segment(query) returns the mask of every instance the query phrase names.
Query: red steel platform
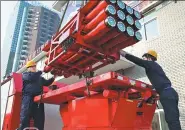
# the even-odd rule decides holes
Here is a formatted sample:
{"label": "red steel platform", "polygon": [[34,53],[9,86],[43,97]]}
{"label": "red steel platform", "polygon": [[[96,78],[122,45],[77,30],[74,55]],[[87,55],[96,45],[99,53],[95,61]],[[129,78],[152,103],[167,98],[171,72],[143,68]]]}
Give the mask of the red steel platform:
{"label": "red steel platform", "polygon": [[[88,86],[90,91],[90,97],[87,93],[86,81],[82,81],[74,84],[68,85],[59,89],[45,93],[41,101],[42,103],[56,104],[60,105],[60,114],[62,118],[63,127],[60,129],[65,130],[152,130],[151,125],[153,117],[156,107],[156,102],[158,97],[155,91],[151,90],[151,86],[147,84],[140,81],[129,78],[121,75],[114,72],[110,72],[91,78],[92,81],[90,85]],[[143,105],[139,107],[138,105],[143,101],[143,99],[151,98],[150,102],[143,102]],[[40,96],[36,96],[34,100],[38,103],[40,100]]]}
{"label": "red steel platform", "polygon": [[[139,92],[140,94],[141,95],[142,95],[149,91],[152,95],[156,96],[156,92],[150,88],[151,86],[143,82],[123,76],[114,72],[109,72],[104,74],[91,78],[92,82],[88,87],[92,95],[94,95],[105,92],[103,91],[106,90],[115,90],[120,92],[135,93]],[[59,89],[51,91],[47,93],[43,94],[42,100],[41,102],[53,104],[59,104],[67,102],[72,100],[77,99],[80,97],[85,97],[87,96],[87,92],[86,80],[83,80],[83,81],[62,87]],[[36,102],[40,101],[40,96],[35,97],[35,99]]]}

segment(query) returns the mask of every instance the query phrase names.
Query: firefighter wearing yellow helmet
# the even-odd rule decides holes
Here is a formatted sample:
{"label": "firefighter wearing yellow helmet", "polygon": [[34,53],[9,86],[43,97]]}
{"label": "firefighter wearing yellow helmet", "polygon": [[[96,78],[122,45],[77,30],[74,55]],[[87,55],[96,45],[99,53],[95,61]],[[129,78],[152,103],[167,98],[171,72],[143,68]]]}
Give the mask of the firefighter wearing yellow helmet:
{"label": "firefighter wearing yellow helmet", "polygon": [[160,96],[160,101],[163,107],[165,115],[165,119],[168,124],[169,130],[181,130],[181,126],[180,124],[179,117],[178,100],[179,100],[177,92],[172,87],[171,81],[169,79],[166,75],[161,66],[156,62],[158,57],[157,58],[157,54],[154,50],[150,50],[142,56],[142,59],[141,59],[130,54],[122,50],[120,51],[120,55],[124,57],[128,60],[144,68],[147,76],[151,83],[153,87],[157,92]]}
{"label": "firefighter wearing yellow helmet", "polygon": [[35,62],[31,60],[32,61],[28,61],[26,65],[27,69],[27,72],[24,72],[22,75],[23,82],[22,97],[22,101],[20,117],[20,128],[19,126],[18,130],[23,130],[28,127],[29,127],[30,119],[33,118],[34,120],[34,127],[38,128],[40,130],[44,130],[44,119],[45,121],[44,104],[42,103],[38,104],[33,101],[34,97],[35,96],[40,95],[43,91],[43,86],[47,86],[51,85],[54,81],[56,76],[53,77],[48,80],[47,80],[41,76],[42,72],[43,71],[37,71]]}

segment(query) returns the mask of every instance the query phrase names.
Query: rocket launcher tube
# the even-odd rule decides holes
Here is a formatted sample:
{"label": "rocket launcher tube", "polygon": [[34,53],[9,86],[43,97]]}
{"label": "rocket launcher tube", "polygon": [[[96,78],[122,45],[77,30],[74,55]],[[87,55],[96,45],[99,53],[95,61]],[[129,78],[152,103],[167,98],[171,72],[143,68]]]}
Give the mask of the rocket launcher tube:
{"label": "rocket launcher tube", "polygon": [[111,48],[112,53],[115,51],[119,51],[119,50],[132,45],[142,40],[142,36],[140,32],[139,31],[135,32],[135,33],[134,37],[131,37],[125,41],[123,41],[116,45]]}
{"label": "rocket launcher tube", "polygon": [[110,49],[114,46],[125,41],[131,37],[135,36],[134,35],[134,31],[131,27],[127,27],[126,30],[126,32],[120,34],[116,37],[110,40],[106,43],[103,45],[103,48],[107,50],[108,49]]}
{"label": "rocket launcher tube", "polygon": [[93,30],[83,37],[84,41],[84,42],[88,43],[92,43],[94,41],[98,39],[107,33],[112,28],[116,26],[116,20],[112,17],[110,16],[105,19],[105,20],[98,24],[99,25],[95,28]]}
{"label": "rocket launcher tube", "polygon": [[134,23],[135,27],[134,25],[134,29],[139,30],[140,30],[142,26],[140,22],[138,21],[140,20],[136,20]]}
{"label": "rocket launcher tube", "polygon": [[97,16],[101,10],[105,9],[108,5],[108,1],[107,3],[105,0],[104,1],[100,1],[98,5],[86,16],[84,22],[87,23],[89,22]]}
{"label": "rocket launcher tube", "polygon": [[129,15],[127,15],[126,18],[127,23],[132,26],[133,24],[134,26],[134,19]]}
{"label": "rocket launcher tube", "polygon": [[120,20],[124,21],[126,18],[125,14],[122,10],[118,10],[117,12],[117,16]]}
{"label": "rocket launcher tube", "polygon": [[126,7],[125,3],[120,0],[117,0],[117,4],[116,4],[120,10],[121,8],[123,11]]}
{"label": "rocket launcher tube", "polygon": [[124,22],[119,21],[118,23],[117,21],[117,25],[116,28],[111,29],[111,30],[102,37],[95,42],[95,44],[100,46],[101,45],[102,45],[107,42],[111,39],[117,36],[121,33],[125,32],[126,30],[126,28],[124,24],[122,23]]}
{"label": "rocket launcher tube", "polygon": [[128,14],[133,15],[134,11],[133,8],[129,7],[131,6],[126,5],[126,11]]}
{"label": "rocket launcher tube", "polygon": [[115,15],[116,14],[116,10],[114,6],[110,5],[109,5],[103,10],[92,20],[84,27],[83,32],[87,33],[96,27],[101,21],[106,19],[109,15]]}
{"label": "rocket launcher tube", "polygon": [[84,14],[86,15],[90,12],[96,7],[99,2],[98,0],[89,0],[89,1],[83,9],[82,9]]}
{"label": "rocket launcher tube", "polygon": [[136,32],[135,33],[135,38],[136,42],[138,42],[142,40],[142,36],[140,32],[138,31]]}
{"label": "rocket launcher tube", "polygon": [[135,10],[134,11],[134,15],[137,19],[141,19],[141,15],[140,12],[139,12]]}
{"label": "rocket launcher tube", "polygon": [[125,41],[121,42],[118,44],[114,46],[110,49],[110,53],[114,53],[115,51],[119,51],[119,50],[127,47],[132,45],[136,43],[134,39],[134,37],[131,37],[129,38]]}

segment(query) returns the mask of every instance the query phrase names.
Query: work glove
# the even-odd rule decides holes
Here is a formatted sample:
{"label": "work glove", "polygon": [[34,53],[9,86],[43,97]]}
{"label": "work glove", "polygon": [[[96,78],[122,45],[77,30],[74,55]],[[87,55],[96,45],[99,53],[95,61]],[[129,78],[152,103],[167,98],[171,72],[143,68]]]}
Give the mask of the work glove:
{"label": "work glove", "polygon": [[120,50],[120,55],[124,57],[126,57],[124,56],[128,53],[123,50]]}

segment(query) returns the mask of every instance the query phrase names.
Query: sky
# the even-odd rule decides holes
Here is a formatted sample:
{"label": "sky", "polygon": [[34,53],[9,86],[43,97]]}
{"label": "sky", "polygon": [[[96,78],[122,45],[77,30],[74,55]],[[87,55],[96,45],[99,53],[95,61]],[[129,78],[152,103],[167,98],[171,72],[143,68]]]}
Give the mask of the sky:
{"label": "sky", "polygon": [[[1,1],[1,49],[2,49],[4,37],[5,37],[7,24],[9,20],[11,14],[17,2],[18,1]],[[52,4],[56,1],[38,1],[49,7],[52,7]]]}

